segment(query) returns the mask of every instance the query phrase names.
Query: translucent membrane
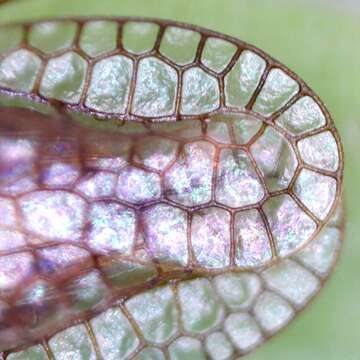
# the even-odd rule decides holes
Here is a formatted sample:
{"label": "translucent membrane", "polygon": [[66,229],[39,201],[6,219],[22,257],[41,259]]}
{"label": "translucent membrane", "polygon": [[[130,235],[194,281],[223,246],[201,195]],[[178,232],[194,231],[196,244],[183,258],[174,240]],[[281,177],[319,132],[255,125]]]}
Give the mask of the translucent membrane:
{"label": "translucent membrane", "polygon": [[[107,359],[232,359],[247,353],[284,327],[320,289],[329,274],[339,251],[342,235],[340,218],[343,162],[340,141],[330,117],[315,95],[298,77],[263,53],[241,42],[204,30],[166,22],[91,19],[80,24],[76,21],[56,21],[3,27],[0,32],[9,34],[0,54],[0,349],[8,359],[90,359],[102,356]],[[44,339],[45,344],[18,351]]]}
{"label": "translucent membrane", "polygon": [[117,304],[93,317],[89,321],[70,327],[47,339],[46,346],[39,344],[17,352],[10,353],[6,359],[17,360],[30,359],[49,360],[51,355],[56,359],[95,359],[98,353],[105,359],[166,359],[166,354],[170,353],[170,359],[234,359],[245,355],[284,328],[317,294],[329,276],[340,251],[343,234],[342,229],[342,211],[340,206],[329,223],[315,240],[297,254],[266,269],[253,271],[239,272],[228,271],[218,275],[191,280],[180,280],[175,283],[144,291],[137,295],[124,298]]}

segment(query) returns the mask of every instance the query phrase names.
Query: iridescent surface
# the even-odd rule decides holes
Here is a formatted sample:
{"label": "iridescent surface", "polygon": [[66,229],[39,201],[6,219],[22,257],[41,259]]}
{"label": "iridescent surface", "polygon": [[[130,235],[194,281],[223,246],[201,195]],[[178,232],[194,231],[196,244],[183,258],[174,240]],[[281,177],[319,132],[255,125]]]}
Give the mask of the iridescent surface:
{"label": "iridescent surface", "polygon": [[[241,312],[228,314],[212,288],[212,279],[229,273],[241,276],[267,264],[264,277],[281,263],[291,267],[290,274],[306,279],[294,308],[304,306],[321,285],[284,258],[295,255],[306,245],[313,246],[337,204],[341,193],[342,167],[341,147],[331,120],[310,89],[280,64],[266,70],[269,60],[266,55],[240,42],[217,40],[214,33],[205,43],[196,41],[199,30],[183,29],[173,24],[122,20],[117,21],[120,55],[108,54],[106,49],[89,50],[89,40],[74,44],[68,52],[71,27],[61,23],[55,25],[68,29],[53,43],[57,45],[39,76],[38,69],[44,57],[19,48],[0,59],[0,82],[7,98],[12,91],[26,91],[37,101],[39,93],[46,102],[45,112],[63,110],[66,114],[49,117],[10,109],[1,109],[0,195],[4,198],[0,209],[4,215],[0,278],[4,328],[0,342],[0,351],[32,342],[106,309],[115,300],[136,294],[137,300],[125,300],[121,308],[138,337],[122,356],[126,359],[144,341],[168,346],[170,357],[176,359],[205,358],[203,344],[192,336],[223,326],[224,332],[211,335],[225,346],[224,355],[216,354],[210,340],[205,342],[209,357],[230,357],[248,352],[291,319],[295,310],[281,297],[284,284],[281,275],[270,275],[269,285],[276,293],[263,293],[253,311],[256,316]],[[86,343],[79,358],[91,358],[108,352],[94,333],[86,340],[88,325],[79,331],[64,330],[65,341]],[[82,28],[84,39],[106,22],[92,20]],[[47,352],[58,352],[61,333],[50,339]],[[90,53],[103,52],[99,61],[90,63],[81,51]],[[49,39],[38,36],[34,46],[45,52]],[[194,304],[199,308],[198,317],[188,316]],[[148,296],[165,288],[158,301]],[[166,318],[164,328],[154,331],[161,318]],[[178,51],[174,36],[189,53]],[[182,326],[175,325],[178,311],[181,315]],[[116,28],[113,21],[108,23],[113,35]],[[13,57],[18,52],[26,53],[25,57]],[[202,303],[204,298],[212,298],[214,302]],[[126,301],[139,305],[128,308]],[[289,299],[297,289],[289,289]],[[319,128],[325,136],[317,138]],[[185,283],[174,287],[178,279]],[[55,358],[70,356],[58,353]],[[153,302],[160,308],[147,306]],[[275,316],[271,308],[278,309]]]}
{"label": "iridescent surface", "polygon": [[35,359],[33,360],[66,359],[70,356],[74,359],[173,359],[189,360],[194,359],[235,359],[246,354],[285,327],[316,295],[329,275],[340,250],[342,238],[342,215],[340,207],[331,221],[316,239],[296,255],[266,269],[252,272],[226,272],[206,279],[184,280],[143,292],[138,295],[123,299],[116,305],[96,316],[89,321],[70,327],[51,338],[44,344],[30,347],[25,350],[11,353],[7,358],[12,360]]}

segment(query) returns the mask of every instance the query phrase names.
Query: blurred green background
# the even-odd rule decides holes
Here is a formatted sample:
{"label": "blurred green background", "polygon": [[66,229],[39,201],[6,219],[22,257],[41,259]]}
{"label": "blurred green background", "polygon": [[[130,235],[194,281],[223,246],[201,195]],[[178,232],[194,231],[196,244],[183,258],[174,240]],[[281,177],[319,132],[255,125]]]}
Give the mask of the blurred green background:
{"label": "blurred green background", "polygon": [[358,236],[360,228],[360,131],[360,1],[302,0],[289,1],[272,0],[97,0],[16,0],[0,7],[0,22],[49,16],[92,15],[131,15],[167,18],[196,24],[234,36],[258,46],[288,66],[302,77],[321,97],[332,113],[344,142],[346,161],[345,185],[347,201],[347,225],[346,240],[342,257],[334,275],[314,304],[282,333],[248,357],[249,360],[271,359],[282,360],[360,360],[360,240]]}

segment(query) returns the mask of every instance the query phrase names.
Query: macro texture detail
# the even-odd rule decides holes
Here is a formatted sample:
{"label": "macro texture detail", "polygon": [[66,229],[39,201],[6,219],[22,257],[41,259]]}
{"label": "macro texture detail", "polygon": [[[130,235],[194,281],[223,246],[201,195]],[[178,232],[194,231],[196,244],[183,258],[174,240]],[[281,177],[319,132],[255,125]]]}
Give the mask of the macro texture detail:
{"label": "macro texture detail", "polygon": [[0,348],[5,359],[138,359],[234,359],[248,353],[288,324],[321,288],[336,260],[342,241],[342,203],[343,154],[340,140],[330,116],[321,101],[299,77],[263,52],[239,40],[195,27],[166,21],[120,18],[59,20],[1,26],[0,32],[9,36],[0,47]]}

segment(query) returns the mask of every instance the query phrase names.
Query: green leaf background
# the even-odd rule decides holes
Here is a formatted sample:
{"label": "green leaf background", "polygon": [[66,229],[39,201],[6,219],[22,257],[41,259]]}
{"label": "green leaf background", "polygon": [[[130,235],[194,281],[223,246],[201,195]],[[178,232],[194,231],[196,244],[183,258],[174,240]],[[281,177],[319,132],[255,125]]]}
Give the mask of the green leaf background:
{"label": "green leaf background", "polygon": [[345,184],[347,212],[347,234],[343,255],[334,275],[317,300],[299,319],[286,330],[248,357],[249,360],[299,360],[360,360],[360,280],[360,193],[360,65],[360,3],[353,1],[354,5],[346,5],[342,2],[299,0],[288,1],[274,0],[81,0],[15,0],[0,7],[0,23],[33,18],[84,15],[89,16],[93,15],[146,16],[172,19],[192,23],[238,37],[260,47],[288,66],[306,80],[325,102],[333,116],[344,142],[346,165]]}

